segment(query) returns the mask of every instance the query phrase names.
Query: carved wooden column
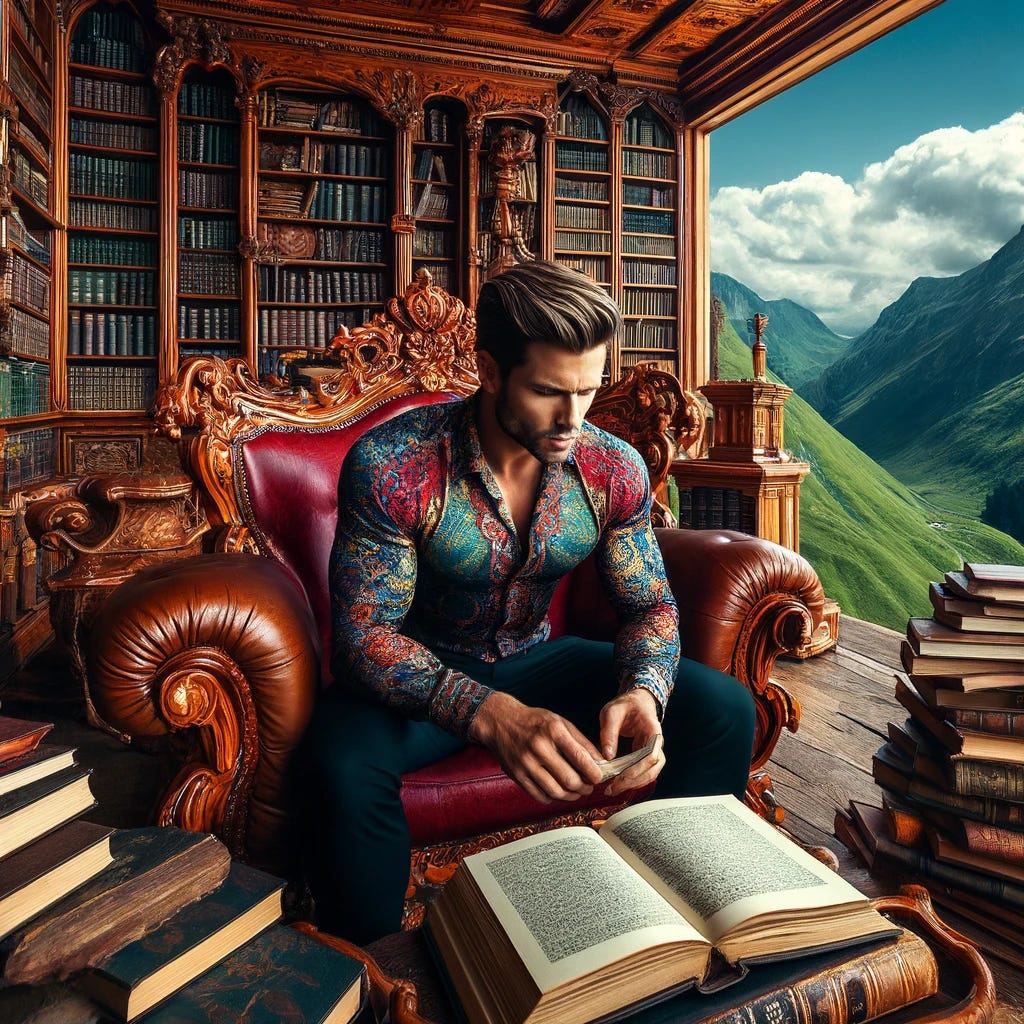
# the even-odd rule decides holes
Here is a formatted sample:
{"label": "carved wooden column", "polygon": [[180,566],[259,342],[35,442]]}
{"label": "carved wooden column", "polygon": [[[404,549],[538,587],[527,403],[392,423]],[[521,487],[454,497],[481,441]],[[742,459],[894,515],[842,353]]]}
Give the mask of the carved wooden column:
{"label": "carved wooden column", "polygon": [[192,481],[186,476],[149,476],[141,474],[115,474],[83,477],[69,496],[37,500],[27,507],[25,519],[29,533],[40,548],[62,553],[69,563],[45,581],[50,594],[50,619],[58,642],[68,658],[75,680],[81,687],[88,722],[119,735],[102,720],[92,704],[85,662],[85,650],[95,614],[112,590],[143,567],[200,552],[202,536],[210,527],[196,499]]}
{"label": "carved wooden column", "polygon": [[256,247],[258,199],[257,150],[257,96],[254,86],[259,74],[259,62],[248,62],[245,69],[246,83],[236,99],[240,114],[239,155],[240,178],[239,189],[239,250],[242,257],[240,267],[241,314],[241,355],[255,374],[259,372],[257,333],[257,265],[253,257]]}

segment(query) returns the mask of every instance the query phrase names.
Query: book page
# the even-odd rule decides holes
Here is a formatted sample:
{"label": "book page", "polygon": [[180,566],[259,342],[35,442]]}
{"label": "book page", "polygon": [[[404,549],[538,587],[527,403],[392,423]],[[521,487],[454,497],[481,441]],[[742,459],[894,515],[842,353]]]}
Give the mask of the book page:
{"label": "book page", "polygon": [[591,828],[563,828],[531,836],[467,858],[463,864],[471,870],[479,889],[496,914],[542,992],[604,964],[611,963],[631,953],[666,942],[689,941],[706,945],[706,941],[654,890],[629,868]]}
{"label": "book page", "polygon": [[749,917],[773,910],[832,906],[847,902],[865,903],[865,897],[850,884],[784,836],[731,795],[647,801],[614,814],[600,831],[613,848],[672,903],[693,925],[715,943],[732,928]]}

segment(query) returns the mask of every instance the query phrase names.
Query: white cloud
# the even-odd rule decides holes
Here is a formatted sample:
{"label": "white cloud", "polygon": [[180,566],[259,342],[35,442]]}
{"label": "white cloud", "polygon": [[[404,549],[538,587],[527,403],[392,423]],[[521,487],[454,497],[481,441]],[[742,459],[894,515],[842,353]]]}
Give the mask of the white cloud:
{"label": "white cloud", "polygon": [[956,126],[933,131],[900,148],[885,161],[868,165],[853,185],[834,175],[812,172],[759,189],[724,187],[711,200],[712,265],[768,299],[789,298],[810,309],[841,334],[855,334],[870,326],[884,307],[898,298],[914,278],[954,276],[984,261],[1019,231],[1024,220],[1024,112],[1019,112],[990,127],[972,132]]}

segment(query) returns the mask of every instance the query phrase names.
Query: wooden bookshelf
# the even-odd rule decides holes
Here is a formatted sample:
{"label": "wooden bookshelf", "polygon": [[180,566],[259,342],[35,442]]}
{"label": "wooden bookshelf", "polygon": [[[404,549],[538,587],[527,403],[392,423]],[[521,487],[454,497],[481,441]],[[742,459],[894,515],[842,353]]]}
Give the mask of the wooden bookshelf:
{"label": "wooden bookshelf", "polygon": [[237,87],[232,75],[220,68],[209,71],[194,65],[188,68],[178,92],[176,107],[177,142],[176,181],[176,354],[178,364],[193,355],[214,355],[227,358],[243,355],[242,325],[241,258],[238,251],[240,210],[240,120],[236,99]]}
{"label": "wooden bookshelf", "polygon": [[365,99],[352,94],[317,92],[283,86],[259,92],[257,103],[258,214],[257,333],[258,370],[262,374],[275,372],[278,355],[291,348],[324,349],[341,325],[356,327],[382,308],[392,285],[388,228],[392,209],[391,190],[393,141],[390,127]]}
{"label": "wooden bookshelf", "polygon": [[68,73],[68,170],[69,218],[67,264],[67,392],[69,409],[78,412],[145,412],[152,400],[157,381],[158,198],[159,192],[157,105],[154,87],[145,72],[152,58],[141,22],[130,6],[100,4],[85,11],[76,22],[70,38]]}
{"label": "wooden bookshelf", "polygon": [[462,145],[464,134],[465,116],[458,104],[435,100],[425,104],[420,134],[413,140],[411,177],[412,191],[412,214],[415,219],[412,259],[412,277],[422,268],[430,273],[435,285],[457,295],[463,293],[464,252],[461,243],[462,207]]}

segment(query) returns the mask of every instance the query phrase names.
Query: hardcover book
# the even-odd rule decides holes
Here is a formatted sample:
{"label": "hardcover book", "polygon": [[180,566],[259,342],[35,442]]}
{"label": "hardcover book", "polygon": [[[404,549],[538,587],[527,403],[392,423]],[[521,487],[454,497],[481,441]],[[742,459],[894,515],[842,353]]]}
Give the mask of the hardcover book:
{"label": "hardcover book", "polygon": [[9,984],[33,984],[62,979],[107,957],[129,943],[149,933],[177,911],[219,886],[228,873],[231,859],[226,847],[211,835],[165,827],[117,830],[109,840],[113,862],[103,871],[0,942],[0,979]]}
{"label": "hardcover book", "polygon": [[976,655],[964,647],[959,648],[959,655],[924,653],[917,651],[908,639],[901,642],[900,655],[904,669],[911,675],[924,675],[938,677],[947,677],[966,692],[982,689],[997,688],[1024,684],[1024,648],[1020,652],[1020,660],[1008,660]]}
{"label": "hardcover book", "polygon": [[151,1012],[145,1019],[148,1024],[275,1024],[288,1020],[307,1024],[348,1024],[360,1010],[366,988],[364,964],[288,927],[274,924]]}
{"label": "hardcover book", "polygon": [[94,806],[95,801],[89,786],[90,770],[74,765],[0,796],[0,858],[35,840]]}
{"label": "hardcover book", "polygon": [[1009,712],[1024,713],[1024,677],[1007,677],[1006,688],[966,690],[956,685],[957,681],[951,678],[917,675],[910,675],[909,679],[923,699],[931,706],[937,709],[976,709],[980,711]]}
{"label": "hardcover book", "polygon": [[75,762],[75,752],[73,748],[42,743],[33,750],[0,764],[0,796],[10,792],[53,773],[73,766]]}
{"label": "hardcover book", "polygon": [[[963,572],[949,572],[945,574],[945,582],[955,594],[968,598],[975,598],[994,601],[1017,603],[1024,602],[1024,586],[1019,577],[1022,566],[983,566],[979,564],[965,564]],[[1003,578],[999,578],[999,570],[1012,570],[1003,574]]]}
{"label": "hardcover book", "polygon": [[206,896],[187,906],[147,935],[127,945],[85,972],[79,980],[80,987],[91,997],[127,1021],[132,1020],[194,979],[280,918],[283,881],[236,862],[221,886]]}
{"label": "hardcover book", "polygon": [[73,821],[13,853],[5,858],[0,866],[0,938],[4,937],[107,867],[112,861],[109,838],[113,829],[83,821]]}
{"label": "hardcover book", "polygon": [[581,1024],[689,983],[710,988],[743,977],[749,964],[802,955],[895,934],[894,928],[854,887],[783,836],[732,796],[646,801],[612,815],[600,830],[563,827],[467,857],[428,912],[426,926],[471,1024]]}
{"label": "hardcover book", "polygon": [[52,728],[52,723],[25,721],[0,714],[0,764],[32,751]]}
{"label": "hardcover book", "polygon": [[974,657],[999,661],[1016,661],[1024,659],[1024,633],[1005,633],[984,634],[960,631],[930,618],[911,618],[908,623],[907,636],[915,652],[925,656],[958,658],[965,657]]}
{"label": "hardcover book", "polygon": [[982,618],[997,622],[1009,619],[1024,619],[1024,603],[1016,603],[1001,601],[995,601],[969,596],[955,590],[948,581],[938,582],[929,583],[929,598],[935,611],[949,613],[971,618]]}

